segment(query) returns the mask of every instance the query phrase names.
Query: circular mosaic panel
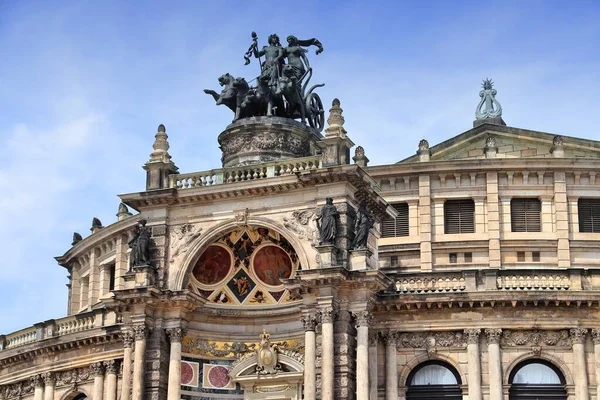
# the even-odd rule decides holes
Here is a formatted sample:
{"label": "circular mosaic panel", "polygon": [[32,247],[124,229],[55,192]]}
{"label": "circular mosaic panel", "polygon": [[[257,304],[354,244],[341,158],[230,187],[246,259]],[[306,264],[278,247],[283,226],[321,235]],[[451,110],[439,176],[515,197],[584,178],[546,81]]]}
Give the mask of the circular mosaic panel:
{"label": "circular mosaic panel", "polygon": [[229,252],[224,247],[217,245],[210,245],[201,256],[194,268],[193,271],[194,278],[199,282],[206,285],[214,285],[220,282],[227,277],[231,269],[232,262],[232,258]]}
{"label": "circular mosaic panel", "polygon": [[194,377],[194,372],[190,364],[182,361],[181,366],[181,384],[185,385],[189,385],[192,384]]}
{"label": "circular mosaic panel", "polygon": [[254,274],[263,284],[271,286],[278,286],[282,284],[281,279],[286,279],[290,277],[292,272],[292,262],[288,253],[278,246],[272,245],[268,245],[258,249],[255,254],[252,262],[252,266]]}
{"label": "circular mosaic panel", "polygon": [[227,368],[223,366],[215,366],[210,369],[208,376],[208,380],[210,384],[216,388],[223,388],[229,385],[230,379]]}

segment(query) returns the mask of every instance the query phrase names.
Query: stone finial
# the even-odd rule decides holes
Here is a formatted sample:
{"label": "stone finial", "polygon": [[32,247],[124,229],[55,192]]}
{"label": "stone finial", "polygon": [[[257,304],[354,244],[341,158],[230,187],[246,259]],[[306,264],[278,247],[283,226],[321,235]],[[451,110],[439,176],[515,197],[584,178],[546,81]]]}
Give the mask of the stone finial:
{"label": "stone finial", "polygon": [[92,223],[92,225],[90,229],[93,235],[94,232],[95,233],[104,227],[101,222],[97,217],[94,217]]}
{"label": "stone finial", "polygon": [[418,146],[417,154],[419,157],[419,161],[422,162],[429,161],[430,159],[431,153],[429,144],[427,140],[425,139],[421,139]]}
{"label": "stone finial", "polygon": [[369,159],[366,157],[364,148],[362,146],[358,146],[355,150],[355,154],[353,158],[354,162],[361,167],[365,167],[368,165]]}
{"label": "stone finial", "polygon": [[556,158],[563,158],[564,156],[564,138],[559,135],[555,135],[553,139],[553,144],[551,148],[550,149],[550,153]]}
{"label": "stone finial", "polygon": [[482,89],[479,94],[481,98],[475,112],[476,119],[472,125],[475,127],[484,123],[489,123],[501,125],[506,125],[502,118],[502,107],[495,97],[497,92],[493,87],[493,83],[491,79],[487,78],[482,82]]}
{"label": "stone finial", "polygon": [[118,217],[118,221],[120,221],[127,218],[132,215],[128,208],[124,203],[120,203],[118,209],[118,213],[115,215]]}
{"label": "stone finial", "polygon": [[82,235],[77,232],[74,232],[73,235],[72,243],[71,245],[73,246],[80,242],[82,239],[83,241]]}
{"label": "stone finial", "polygon": [[325,136],[335,136],[344,137],[347,132],[343,127],[345,120],[342,114],[344,110],[340,107],[340,103],[339,99],[335,98],[332,103],[332,107],[329,111],[329,116],[327,120],[328,126],[325,130],[326,133]]}
{"label": "stone finial", "polygon": [[154,151],[150,155],[150,162],[161,161],[167,163],[171,162],[171,157],[168,152],[170,146],[168,142],[168,137],[166,133],[166,127],[161,123],[158,127],[153,146]]}

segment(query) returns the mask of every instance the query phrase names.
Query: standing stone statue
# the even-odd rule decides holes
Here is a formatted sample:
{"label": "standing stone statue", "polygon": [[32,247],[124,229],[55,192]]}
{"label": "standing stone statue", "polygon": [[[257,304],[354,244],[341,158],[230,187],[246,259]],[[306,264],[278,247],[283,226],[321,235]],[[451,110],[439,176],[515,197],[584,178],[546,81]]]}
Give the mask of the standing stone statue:
{"label": "standing stone statue", "polygon": [[146,227],[147,219],[140,219],[135,229],[133,238],[128,243],[131,250],[129,266],[131,272],[132,267],[150,265],[150,231],[148,227]]}
{"label": "standing stone statue", "polygon": [[368,212],[365,201],[362,201],[359,206],[356,216],[355,220],[354,229],[355,236],[351,244],[351,249],[363,249],[367,247],[367,243],[370,230],[373,226],[374,222],[373,216]]}
{"label": "standing stone statue", "polygon": [[339,218],[339,214],[337,208],[333,204],[333,199],[329,197],[326,200],[326,205],[321,209],[320,214],[316,217],[317,225],[320,235],[320,245],[333,245],[337,234],[337,222]]}
{"label": "standing stone statue", "polygon": [[[271,86],[275,86],[280,75],[284,60],[284,49],[277,34],[271,34],[268,38],[268,46],[263,46],[262,50],[258,49],[257,35],[254,31],[252,34],[253,42],[245,57],[245,63],[247,66],[250,62],[249,55],[254,55],[259,61],[261,68],[261,74],[259,79],[268,78]],[[261,57],[265,55],[265,61],[261,63]]]}

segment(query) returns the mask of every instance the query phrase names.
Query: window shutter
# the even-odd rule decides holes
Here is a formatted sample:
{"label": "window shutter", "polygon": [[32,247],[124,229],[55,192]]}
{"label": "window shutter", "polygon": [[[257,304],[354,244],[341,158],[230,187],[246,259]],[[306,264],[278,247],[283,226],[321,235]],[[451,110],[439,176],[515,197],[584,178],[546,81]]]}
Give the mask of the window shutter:
{"label": "window shutter", "polygon": [[518,198],[511,200],[511,222],[512,232],[541,232],[541,203],[539,199],[531,198]]}
{"label": "window shutter", "polygon": [[474,201],[471,199],[462,199],[460,200],[449,200],[444,203],[444,212],[445,232],[446,234],[467,233],[475,233],[474,224],[475,219],[474,214]]}
{"label": "window shutter", "polygon": [[579,232],[596,233],[600,233],[600,199],[579,199],[578,202],[579,228]]}
{"label": "window shutter", "polygon": [[395,209],[399,215],[395,219],[387,218],[382,221],[382,237],[392,237],[409,236],[409,221],[408,204],[406,203],[391,204]]}

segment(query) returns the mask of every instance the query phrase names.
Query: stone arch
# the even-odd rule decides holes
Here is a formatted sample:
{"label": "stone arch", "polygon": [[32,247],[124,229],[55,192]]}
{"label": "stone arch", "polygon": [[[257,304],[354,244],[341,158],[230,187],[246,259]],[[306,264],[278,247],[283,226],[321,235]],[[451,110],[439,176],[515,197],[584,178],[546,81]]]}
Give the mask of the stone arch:
{"label": "stone arch", "polygon": [[430,355],[424,351],[423,353],[416,356],[409,360],[406,365],[402,367],[402,369],[399,374],[399,385],[403,387],[408,387],[407,380],[412,370],[424,362],[434,360],[440,361],[446,363],[451,366],[457,371],[459,375],[463,385],[467,383],[467,378],[465,373],[460,366],[456,360],[452,358],[447,355],[435,353],[434,355]]}
{"label": "stone arch", "polygon": [[77,391],[70,391],[65,394],[61,397],[61,400],[74,400],[78,398],[79,398],[79,396],[83,395],[88,398],[90,398],[89,394],[80,388],[79,388],[75,390]]}
{"label": "stone arch", "polygon": [[535,355],[532,351],[527,353],[523,354],[518,357],[506,366],[503,371],[503,385],[509,385],[509,378],[511,374],[515,367],[519,366],[523,361],[530,360],[542,360],[550,363],[557,367],[562,374],[566,382],[566,385],[569,386],[574,385],[574,381],[571,372],[565,363],[557,357],[553,356],[553,355],[541,353],[540,355]]}
{"label": "stone arch", "polygon": [[[169,279],[169,287],[173,290],[181,290],[186,288],[188,283],[189,275],[195,263],[205,249],[222,235],[239,227],[239,223],[234,219],[229,219],[210,228],[210,235],[201,235],[189,245],[189,249],[186,253],[177,270],[171,272]],[[248,216],[247,225],[259,225],[276,231],[280,234],[292,245],[303,268],[308,268],[310,264],[306,253],[302,244],[296,236],[282,224],[270,219],[261,217],[252,217]],[[168,267],[172,268],[173,264]]]}

